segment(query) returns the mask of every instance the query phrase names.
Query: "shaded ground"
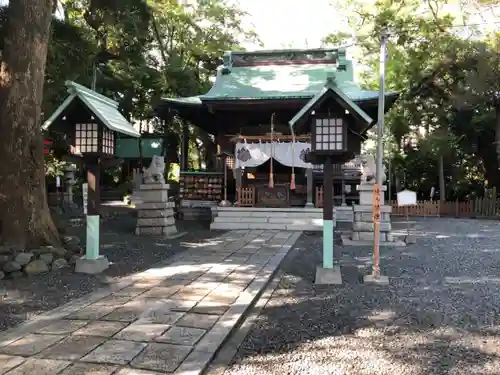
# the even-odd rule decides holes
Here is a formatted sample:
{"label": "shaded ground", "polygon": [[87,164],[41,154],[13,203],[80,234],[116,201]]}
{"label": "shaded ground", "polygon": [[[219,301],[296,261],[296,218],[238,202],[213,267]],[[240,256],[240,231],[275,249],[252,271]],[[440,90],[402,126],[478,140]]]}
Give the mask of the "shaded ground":
{"label": "shaded ground", "polygon": [[[0,332],[30,318],[34,315],[47,311],[103,287],[117,279],[146,269],[210,237],[211,233],[195,225],[185,226],[181,230],[191,229],[186,235],[178,239],[168,239],[156,237],[134,236],[136,219],[131,216],[118,216],[105,219],[101,231],[101,245],[102,253],[107,256],[111,264],[110,268],[101,275],[95,275],[74,274],[70,268],[55,272],[32,277],[12,280],[0,280]],[[69,234],[79,236],[83,245],[85,241],[85,229],[82,222],[75,221],[67,229]]]}
{"label": "shaded ground", "polygon": [[370,271],[371,248],[344,247],[340,249],[344,286],[317,287],[313,285],[315,266],[321,262],[321,237],[303,235],[283,267],[285,275],[225,375],[262,374],[375,374],[380,375],[469,374],[484,375],[500,374],[500,233],[499,222],[450,219],[421,219],[416,222],[418,244],[403,248],[383,248],[382,272],[392,278],[390,286],[371,286],[361,284],[363,274]]}

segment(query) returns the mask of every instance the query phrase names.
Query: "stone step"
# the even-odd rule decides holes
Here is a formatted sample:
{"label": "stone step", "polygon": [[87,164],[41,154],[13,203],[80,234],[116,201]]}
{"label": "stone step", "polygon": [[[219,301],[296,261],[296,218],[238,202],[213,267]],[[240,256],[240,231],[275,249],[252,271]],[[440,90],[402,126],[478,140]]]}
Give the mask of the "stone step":
{"label": "stone step", "polygon": [[341,207],[336,207],[335,210],[336,221],[348,222],[352,222],[353,220],[353,208],[350,206],[343,206]]}
{"label": "stone step", "polygon": [[137,227],[162,227],[166,226],[175,225],[175,219],[172,217],[165,217],[163,218],[138,218],[137,223]]}
{"label": "stone step", "polygon": [[[278,217],[296,217],[301,218],[305,217],[316,218],[323,218],[323,210],[319,208],[271,208],[234,207],[213,207],[212,210],[214,215],[230,217]],[[353,209],[349,206],[344,207],[335,207],[335,217],[338,222],[353,222]]]}
{"label": "stone step", "polygon": [[233,217],[231,218],[246,217],[264,218],[273,217],[287,217],[300,218],[304,217],[317,218],[323,218],[323,211],[315,212],[267,212],[263,211],[257,212],[252,212],[248,211],[246,212],[218,212],[217,215],[219,217]]}
{"label": "stone step", "polygon": [[214,222],[227,223],[237,222],[240,223],[261,223],[284,224],[293,224],[300,225],[311,224],[318,225],[322,226],[323,222],[323,218],[297,217],[298,218],[290,217],[233,217],[219,216],[214,219]]}
{"label": "stone step", "polygon": [[211,230],[245,230],[249,229],[262,230],[276,230],[299,231],[322,231],[322,225],[320,226],[312,224],[299,225],[291,224],[285,224],[267,223],[263,222],[259,223],[232,222],[231,222],[213,222],[210,227]]}
{"label": "stone step", "polygon": [[136,235],[154,235],[158,236],[163,235],[171,235],[177,233],[177,230],[175,225],[168,225],[170,226],[166,226],[160,227],[162,226],[152,227],[137,227],[136,230]]}
{"label": "stone step", "polygon": [[261,212],[300,212],[304,213],[305,212],[322,212],[322,208],[306,207],[290,207],[276,208],[254,207],[215,207],[211,208],[220,212]]}

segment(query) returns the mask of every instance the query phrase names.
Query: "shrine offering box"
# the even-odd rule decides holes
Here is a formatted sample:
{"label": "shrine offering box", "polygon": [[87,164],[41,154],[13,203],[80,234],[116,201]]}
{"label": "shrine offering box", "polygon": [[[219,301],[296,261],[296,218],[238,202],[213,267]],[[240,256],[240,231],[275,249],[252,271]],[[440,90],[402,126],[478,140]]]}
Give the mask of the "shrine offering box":
{"label": "shrine offering box", "polygon": [[289,186],[285,185],[280,185],[270,188],[266,185],[262,185],[257,187],[257,207],[290,207],[290,201]]}

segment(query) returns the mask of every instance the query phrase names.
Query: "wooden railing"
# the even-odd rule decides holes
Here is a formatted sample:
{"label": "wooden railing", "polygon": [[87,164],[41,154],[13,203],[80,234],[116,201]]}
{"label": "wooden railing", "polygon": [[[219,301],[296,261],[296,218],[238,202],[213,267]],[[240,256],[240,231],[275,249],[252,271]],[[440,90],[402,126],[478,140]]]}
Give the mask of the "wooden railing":
{"label": "wooden railing", "polygon": [[[343,202],[348,204],[352,204],[353,201],[359,201],[359,198],[355,196],[348,195],[344,196],[337,194],[336,196],[334,193],[333,199],[334,205],[339,205]],[[324,195],[322,186],[317,186],[315,189],[315,198],[314,203],[316,208],[322,208],[323,206]]]}
{"label": "wooden railing", "polygon": [[245,187],[243,188],[239,188],[237,192],[238,193],[238,197],[237,201],[239,202],[239,206],[242,207],[253,207],[255,204],[255,188],[253,187]]}
{"label": "wooden railing", "polygon": [[404,216],[408,214],[410,216],[427,216],[436,217],[440,216],[440,203],[435,201],[418,201],[417,205],[407,206],[398,206],[397,201],[391,201],[387,204],[392,206],[392,215],[399,216]]}
{"label": "wooden railing", "polygon": [[396,201],[389,202],[392,206],[392,214],[397,216],[399,215],[404,216],[408,210],[408,216],[429,216],[452,217],[484,217],[491,218],[500,217],[500,201],[492,200],[485,198],[478,198],[470,201],[450,201],[446,202],[432,201],[419,201],[417,205],[405,207],[398,206]]}
{"label": "wooden railing", "polygon": [[[449,201],[445,202],[435,201],[419,201],[416,205],[408,206],[398,206],[396,201],[390,201],[385,204],[392,206],[392,215],[397,216],[404,216],[408,213],[409,216],[435,217],[447,217],[496,218],[500,218],[500,199],[496,199],[495,190],[490,194],[489,190],[485,197],[476,198],[468,201]],[[315,192],[315,205],[318,209],[323,207],[323,190],[322,186],[317,186]]]}

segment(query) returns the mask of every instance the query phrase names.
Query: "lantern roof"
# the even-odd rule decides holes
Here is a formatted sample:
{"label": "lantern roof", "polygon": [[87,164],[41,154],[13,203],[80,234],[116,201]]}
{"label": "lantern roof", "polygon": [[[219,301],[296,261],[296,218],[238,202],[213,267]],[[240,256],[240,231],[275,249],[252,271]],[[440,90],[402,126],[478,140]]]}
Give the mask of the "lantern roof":
{"label": "lantern roof", "polygon": [[334,76],[328,76],[326,82],[321,90],[315,94],[289,122],[290,127],[293,128],[303,121],[329,97],[333,97],[340,105],[345,110],[352,114],[357,121],[361,123],[363,130],[369,127],[373,123],[373,119],[340,89],[337,85]]}
{"label": "lantern roof", "polygon": [[65,84],[68,89],[69,96],[64,101],[48,119],[42,124],[42,129],[46,130],[55,122],[63,116],[66,110],[74,100],[80,100],[96,118],[100,120],[109,130],[122,134],[137,138],[141,135],[119,111],[117,102],[86,87],[71,81],[66,81]]}

